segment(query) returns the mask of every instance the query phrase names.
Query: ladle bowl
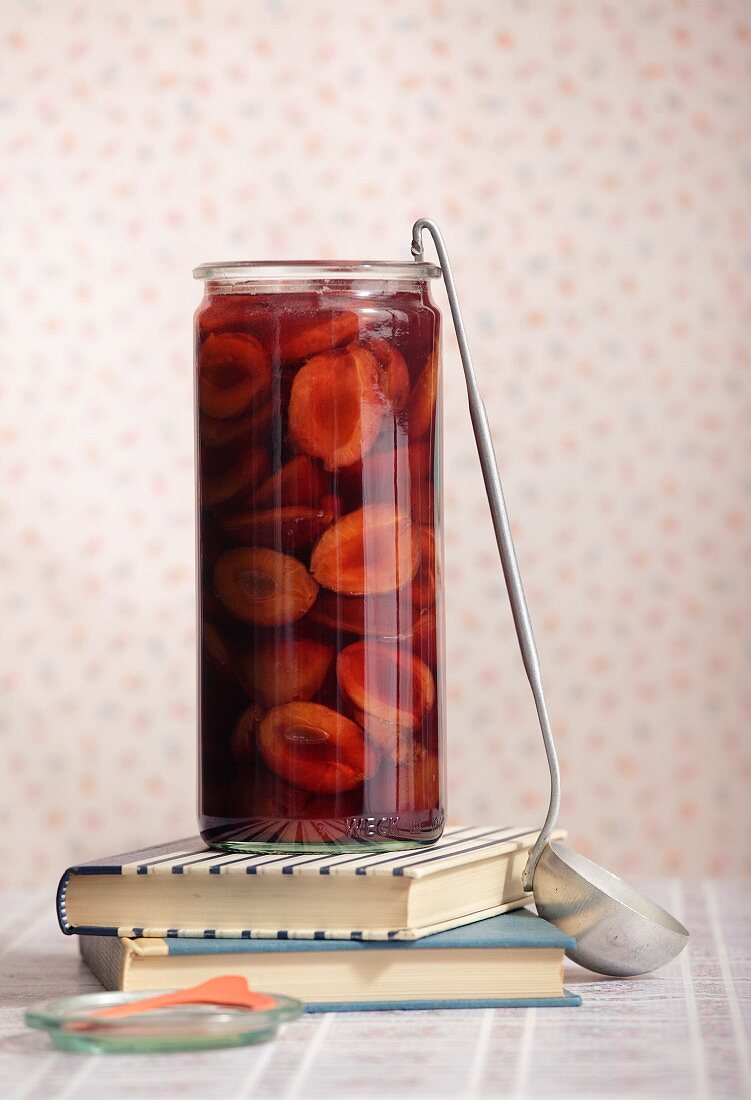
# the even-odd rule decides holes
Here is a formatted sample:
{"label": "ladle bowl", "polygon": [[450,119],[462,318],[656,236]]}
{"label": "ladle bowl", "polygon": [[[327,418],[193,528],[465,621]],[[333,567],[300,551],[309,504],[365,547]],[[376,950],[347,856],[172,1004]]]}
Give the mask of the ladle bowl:
{"label": "ladle bowl", "polygon": [[534,873],[534,897],[538,914],[576,939],[577,947],[567,952],[568,956],[587,969],[611,976],[625,977],[648,973],[675,958],[688,941],[688,932],[684,926],[659,906],[619,878],[561,843],[549,842],[542,851]]}

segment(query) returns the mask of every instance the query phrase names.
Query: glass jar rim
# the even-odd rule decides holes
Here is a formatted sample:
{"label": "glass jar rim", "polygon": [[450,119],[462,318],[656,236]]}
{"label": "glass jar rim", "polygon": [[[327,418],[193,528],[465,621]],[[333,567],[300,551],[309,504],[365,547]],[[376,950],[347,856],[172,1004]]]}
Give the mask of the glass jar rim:
{"label": "glass jar rim", "polygon": [[301,260],[297,261],[245,261],[204,263],[192,270],[195,279],[213,282],[250,282],[276,280],[330,281],[359,279],[418,282],[441,277],[442,273],[440,267],[427,262],[355,261],[320,261]]}

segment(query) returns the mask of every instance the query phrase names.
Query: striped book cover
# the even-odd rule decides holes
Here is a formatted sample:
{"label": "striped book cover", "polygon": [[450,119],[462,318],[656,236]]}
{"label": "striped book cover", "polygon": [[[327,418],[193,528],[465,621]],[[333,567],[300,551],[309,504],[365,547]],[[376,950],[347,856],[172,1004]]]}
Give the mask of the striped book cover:
{"label": "striped book cover", "polygon": [[[449,827],[434,845],[395,852],[288,853],[240,854],[211,850],[197,837],[97,860],[68,868],[60,880],[57,897],[58,916],[63,932],[138,938],[235,938],[412,940],[525,905],[531,898],[522,892],[520,875],[537,831],[526,827]],[[346,912],[352,917],[345,923],[337,919]]]}

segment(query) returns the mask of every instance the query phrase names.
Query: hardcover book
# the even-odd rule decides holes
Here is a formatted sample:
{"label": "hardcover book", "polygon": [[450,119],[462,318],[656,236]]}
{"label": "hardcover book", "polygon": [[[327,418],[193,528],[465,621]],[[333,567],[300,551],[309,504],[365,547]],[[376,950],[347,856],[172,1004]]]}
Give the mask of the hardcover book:
{"label": "hardcover book", "polygon": [[253,989],[292,996],[305,1002],[309,1011],[337,1011],[370,1009],[579,1005],[580,999],[563,988],[563,952],[576,942],[545,921],[524,909],[409,942],[373,941],[222,939],[123,939],[81,935],[80,948],[85,961],[106,988],[134,991],[187,987],[216,976],[229,973],[244,976]]}
{"label": "hardcover book", "polygon": [[532,899],[522,891],[521,874],[537,831],[523,828],[452,827],[434,845],[391,852],[358,851],[335,854],[236,854],[211,850],[196,838],[98,860],[68,869],[62,877],[57,896],[58,917],[63,932],[134,938],[277,938],[381,940],[411,940],[523,906]]}

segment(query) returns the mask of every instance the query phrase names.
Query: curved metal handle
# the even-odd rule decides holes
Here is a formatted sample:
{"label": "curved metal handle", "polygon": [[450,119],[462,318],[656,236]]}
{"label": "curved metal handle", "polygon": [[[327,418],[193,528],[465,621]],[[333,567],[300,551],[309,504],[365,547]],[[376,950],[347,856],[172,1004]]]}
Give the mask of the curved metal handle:
{"label": "curved metal handle", "polygon": [[545,822],[531,851],[522,878],[523,889],[531,892],[535,868],[557,820],[560,803],[560,771],[543,691],[538,654],[516,555],[486,408],[479,391],[467,341],[451,267],[441,232],[432,220],[421,218],[413,225],[411,253],[416,260],[423,260],[422,231],[426,230],[433,239],[444,279],[464,371],[471,418],[517,636],[524,665],[534,698],[550,772],[550,800]]}

